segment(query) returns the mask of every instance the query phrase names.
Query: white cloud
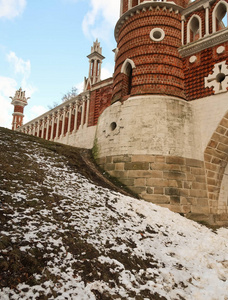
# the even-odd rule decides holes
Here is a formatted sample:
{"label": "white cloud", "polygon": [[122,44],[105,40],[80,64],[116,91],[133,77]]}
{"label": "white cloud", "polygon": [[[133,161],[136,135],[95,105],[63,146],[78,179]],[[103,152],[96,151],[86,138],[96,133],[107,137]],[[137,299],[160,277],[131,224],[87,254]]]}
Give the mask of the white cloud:
{"label": "white cloud", "polygon": [[104,80],[105,79],[113,76],[113,71],[114,67],[110,64],[111,65],[106,64],[101,70],[101,80]]}
{"label": "white cloud", "polygon": [[113,30],[113,28],[119,16],[120,4],[120,0],[109,0],[107,4],[107,0],[90,0],[90,3],[91,9],[86,15],[84,18],[83,23],[83,31],[86,36],[94,38],[102,38],[108,40],[110,34],[110,30]]}
{"label": "white cloud", "polygon": [[26,0],[0,0],[0,18],[3,18],[12,19],[22,14],[25,8],[26,4]]}
{"label": "white cloud", "polygon": [[[26,110],[24,115],[25,115],[23,122],[24,124],[30,121],[31,120],[32,120],[45,113],[46,111],[47,113],[47,108],[43,106],[39,105],[37,105],[30,107],[28,102],[28,106],[24,109]],[[29,103],[29,100],[28,101]]]}
{"label": "white cloud", "polygon": [[[12,66],[15,74],[14,78],[0,77],[0,105],[1,109],[0,120],[0,126],[11,128],[12,116],[13,110],[13,106],[11,105],[11,101],[8,97],[14,97],[15,91],[21,87],[26,91],[26,97],[31,97],[33,93],[37,90],[33,85],[28,82],[31,70],[31,64],[29,60],[25,61],[22,59],[17,57],[15,53],[11,51],[7,56],[7,60]],[[31,116],[27,116],[31,119],[34,115],[35,118],[38,114],[45,112],[39,106],[37,109],[33,108],[33,111],[31,108]],[[25,123],[26,118],[23,122]],[[37,110],[37,114],[35,113]]]}
{"label": "white cloud", "polygon": [[7,59],[9,63],[13,66],[15,74],[20,74],[24,76],[26,78],[28,78],[30,74],[31,70],[31,65],[30,60],[25,61],[21,58],[18,58],[15,53],[11,51],[7,56]]}
{"label": "white cloud", "polygon": [[78,82],[75,86],[77,89],[77,93],[79,94],[83,92],[84,86],[84,81],[79,83]]}
{"label": "white cloud", "polygon": [[0,126],[4,127],[11,128],[12,119],[13,107],[11,104],[10,96],[14,96],[17,84],[17,83],[14,79],[5,77],[0,77],[0,105],[1,109],[0,118]]}

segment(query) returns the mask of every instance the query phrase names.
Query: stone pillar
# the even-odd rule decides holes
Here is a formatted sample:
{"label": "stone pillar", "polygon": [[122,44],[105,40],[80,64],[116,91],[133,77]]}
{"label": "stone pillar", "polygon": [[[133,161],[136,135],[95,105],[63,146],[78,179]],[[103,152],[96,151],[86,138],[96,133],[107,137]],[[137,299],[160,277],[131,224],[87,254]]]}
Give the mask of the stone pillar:
{"label": "stone pillar", "polygon": [[209,35],[209,11],[210,7],[209,2],[208,2],[204,4],[205,14],[205,36]]}
{"label": "stone pillar", "polygon": [[46,125],[47,123],[46,128],[46,135],[45,139],[48,140],[49,129],[50,117],[49,115],[47,118],[47,121]]}
{"label": "stone pillar", "polygon": [[71,133],[70,132],[71,125],[72,111],[72,106],[73,108],[72,102],[69,106],[69,112],[68,125],[67,134]]}
{"label": "stone pillar", "polygon": [[81,122],[81,129],[83,127],[84,121],[85,107],[85,102],[86,100],[85,96],[83,96],[82,101],[82,107]]}
{"label": "stone pillar", "polygon": [[78,110],[79,100],[76,100],[75,103],[75,111],[74,126],[74,132],[78,131],[77,130],[77,126],[78,116]]}
{"label": "stone pillar", "polygon": [[50,140],[53,140],[54,127],[55,121],[55,114],[53,111],[52,116],[52,120],[51,133]]}
{"label": "stone pillar", "polygon": [[88,78],[90,78],[92,74],[91,73],[91,65],[92,63],[90,58],[89,63],[89,71]]}
{"label": "stone pillar", "polygon": [[94,73],[93,76],[93,80],[92,84],[96,83],[97,81],[97,63],[98,63],[96,59],[94,60],[93,73]]}
{"label": "stone pillar", "polygon": [[66,107],[64,107],[63,110],[63,118],[62,122],[61,137],[65,136],[64,135],[65,122],[66,112]]}
{"label": "stone pillar", "polygon": [[59,136],[59,131],[60,117],[60,109],[58,109],[57,112],[57,123],[56,134],[56,138],[60,137]]}
{"label": "stone pillar", "polygon": [[87,102],[86,117],[86,127],[88,127],[89,114],[90,104],[90,95],[88,95],[87,98]]}
{"label": "stone pillar", "polygon": [[41,138],[44,138],[44,124],[45,126],[44,117],[42,120],[42,127]]}
{"label": "stone pillar", "polygon": [[182,24],[182,28],[181,32],[182,30],[181,35],[182,45],[184,45],[184,24],[186,20],[184,15],[183,17],[182,15],[181,20]]}
{"label": "stone pillar", "polygon": [[33,130],[32,135],[35,136],[36,128],[36,123],[34,123],[33,126]]}
{"label": "stone pillar", "polygon": [[39,137],[40,127],[40,120],[38,120],[37,131],[37,137]]}

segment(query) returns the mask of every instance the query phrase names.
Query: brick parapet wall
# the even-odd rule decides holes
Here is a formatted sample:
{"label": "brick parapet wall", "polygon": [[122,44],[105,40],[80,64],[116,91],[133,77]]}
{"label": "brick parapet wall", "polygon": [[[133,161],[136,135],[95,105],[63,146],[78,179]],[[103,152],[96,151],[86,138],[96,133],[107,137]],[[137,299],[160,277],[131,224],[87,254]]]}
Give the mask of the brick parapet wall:
{"label": "brick parapet wall", "polygon": [[99,117],[105,109],[106,108],[111,105],[112,93],[112,87],[113,87],[112,83],[93,90],[92,90],[90,98],[90,102],[89,119],[88,126],[92,126],[96,125]]}

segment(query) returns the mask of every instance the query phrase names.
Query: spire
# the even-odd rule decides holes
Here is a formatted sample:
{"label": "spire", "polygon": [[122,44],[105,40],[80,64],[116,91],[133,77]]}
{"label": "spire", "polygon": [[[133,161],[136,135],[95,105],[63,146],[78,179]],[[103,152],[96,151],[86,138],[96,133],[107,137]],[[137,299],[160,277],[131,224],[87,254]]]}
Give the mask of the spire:
{"label": "spire", "polygon": [[102,54],[102,49],[100,46],[100,42],[99,44],[98,39],[96,39],[96,40],[91,48],[91,55],[90,53],[87,57],[89,58],[89,69],[88,78],[85,78],[84,87],[84,91],[89,89],[91,86],[92,85],[100,81],[101,79],[101,66],[102,62],[105,57]]}
{"label": "spire", "polygon": [[24,108],[27,104],[28,99],[31,99],[28,97],[27,99],[25,96],[25,91],[22,91],[22,88],[21,88],[15,92],[15,96],[14,97],[10,97],[12,100],[11,104],[14,105],[14,109],[12,126],[12,130],[16,130],[18,128],[23,125],[23,120],[24,114],[23,116]]}

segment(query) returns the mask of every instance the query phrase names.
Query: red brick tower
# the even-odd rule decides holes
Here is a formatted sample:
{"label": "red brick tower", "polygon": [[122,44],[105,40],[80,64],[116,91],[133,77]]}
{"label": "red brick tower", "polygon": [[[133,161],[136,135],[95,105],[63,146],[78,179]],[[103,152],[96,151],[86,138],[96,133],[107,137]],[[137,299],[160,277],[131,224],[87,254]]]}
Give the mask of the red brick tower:
{"label": "red brick tower", "polygon": [[27,104],[27,100],[30,99],[25,97],[25,91],[22,91],[21,87],[20,89],[16,91],[14,98],[10,97],[12,100],[11,104],[14,105],[14,109],[12,125],[12,130],[15,130],[23,125],[23,120],[24,114],[23,116],[24,108]]}
{"label": "red brick tower", "polygon": [[159,2],[131,0],[121,0],[121,16],[115,28],[115,37],[117,42],[115,71],[114,76],[113,102],[121,99],[124,100],[130,96],[152,94],[163,94],[185,99],[183,65],[178,49],[181,45],[181,12],[188,2],[188,0],[177,0],[175,2]]}

